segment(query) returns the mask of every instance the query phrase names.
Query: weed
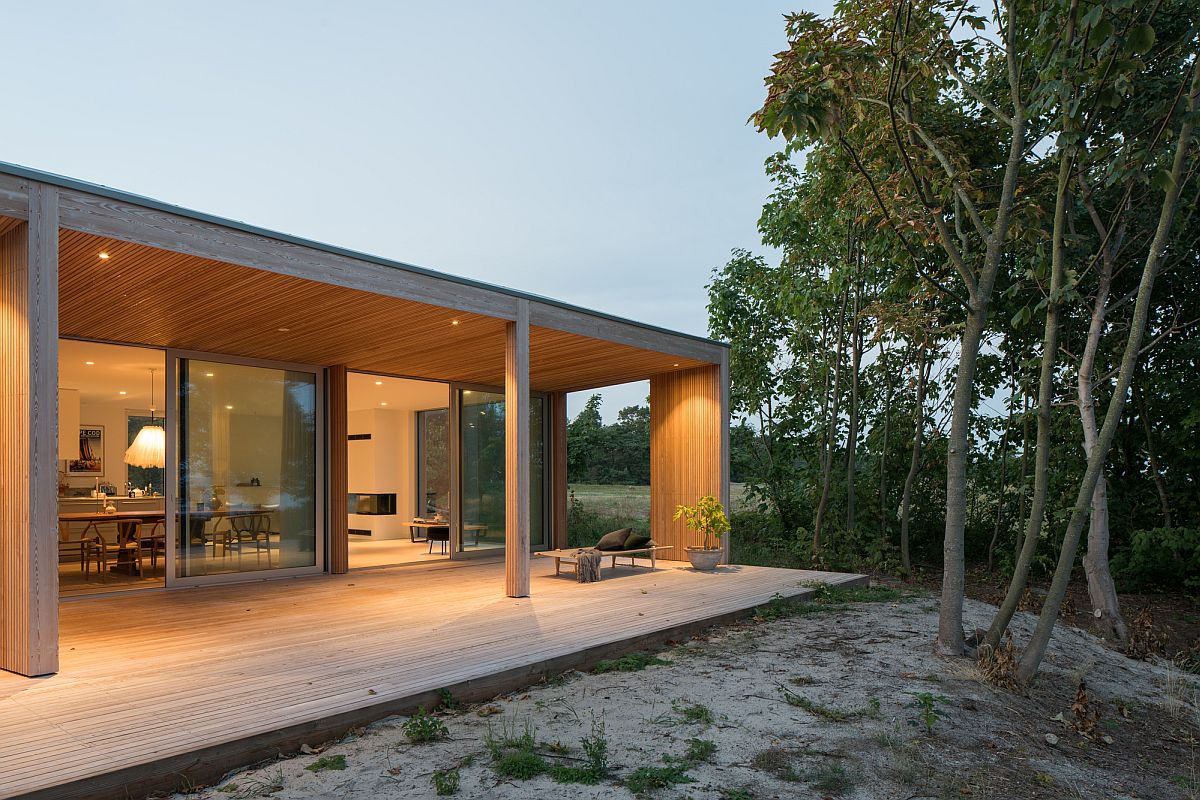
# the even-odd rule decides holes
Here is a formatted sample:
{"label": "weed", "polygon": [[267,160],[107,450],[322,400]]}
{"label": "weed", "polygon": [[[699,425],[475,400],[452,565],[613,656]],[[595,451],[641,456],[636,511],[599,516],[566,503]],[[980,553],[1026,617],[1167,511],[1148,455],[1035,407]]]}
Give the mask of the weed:
{"label": "weed", "polygon": [[1011,632],[1006,631],[1004,641],[999,647],[982,646],[979,652],[978,667],[985,681],[1000,688],[1015,691],[1019,689],[1020,683],[1017,674],[1018,659]]}
{"label": "weed", "polygon": [[854,779],[842,765],[830,763],[819,766],[804,775],[803,780],[824,794],[831,795],[839,795],[847,792],[854,787]]}
{"label": "weed", "polygon": [[709,740],[705,740],[697,738],[691,738],[687,740],[687,749],[685,752],[684,759],[692,764],[696,764],[710,761],[716,750],[716,744]]}
{"label": "weed", "polygon": [[304,768],[314,773],[328,770],[341,771],[347,768],[346,756],[342,755],[336,755],[332,756],[321,756]]}
{"label": "weed", "polygon": [[609,672],[629,672],[640,671],[650,666],[669,665],[671,662],[647,653],[635,652],[610,660],[603,660],[597,663],[592,671],[596,674],[601,674]]}
{"label": "weed", "polygon": [[932,734],[934,726],[939,718],[945,718],[945,714],[939,710],[937,706],[939,702],[946,702],[948,698],[927,692],[913,694],[914,701],[912,705],[917,711],[917,717],[909,720],[909,724],[915,726],[920,725],[924,727],[927,734]]}
{"label": "weed", "polygon": [[690,703],[680,700],[672,701],[672,708],[681,718],[685,724],[702,724],[706,726],[714,724],[714,715],[708,707],[697,703]]}
{"label": "weed", "polygon": [[800,776],[796,773],[793,763],[795,754],[781,748],[769,748],[756,753],[751,760],[751,764],[754,768],[767,773],[778,779],[790,782],[800,781]]}
{"label": "weed", "polygon": [[842,607],[847,604],[854,603],[896,602],[906,598],[909,594],[899,589],[883,586],[854,587],[836,586],[818,582],[808,585],[815,591],[809,600],[816,605]]}
{"label": "weed", "polygon": [[451,692],[448,688],[438,688],[437,693],[439,697],[439,708],[449,711],[457,710],[459,707],[458,703],[455,701]]}
{"label": "weed", "polygon": [[266,774],[261,778],[244,777],[243,782],[239,784],[237,792],[233,796],[239,800],[244,800],[272,795],[283,790],[285,785],[282,767],[276,767],[274,772]]}
{"label": "weed", "polygon": [[581,742],[586,761],[586,766],[565,765],[556,765],[549,767],[548,772],[553,779],[560,783],[575,783],[589,785],[599,784],[609,774],[608,755],[608,745],[603,722],[593,721],[590,735],[582,738]]}
{"label": "weed", "polygon": [[505,754],[493,761],[493,768],[501,777],[525,780],[531,779],[546,772],[548,768],[546,761],[539,755],[531,750],[516,750]]}
{"label": "weed", "polygon": [[817,684],[817,682],[814,678],[807,676],[795,676],[789,679],[789,683],[799,686],[812,686]]}
{"label": "weed", "polygon": [[686,767],[680,764],[673,764],[663,767],[642,767],[636,770],[625,779],[625,787],[636,796],[645,796],[656,790],[668,788],[674,785],[691,782],[691,778],[687,774]]}
{"label": "weed", "polygon": [[523,729],[518,733],[516,719],[501,720],[499,731],[489,722],[483,741],[494,761],[499,758],[508,750],[533,750],[536,742],[536,730],[528,717],[523,724]]}
{"label": "weed", "polygon": [[424,708],[420,707],[417,713],[408,718],[401,726],[404,733],[411,743],[425,743],[448,738],[449,733],[445,724],[439,719],[426,712]]}
{"label": "weed", "polygon": [[458,768],[444,770],[435,770],[432,775],[431,782],[437,796],[444,796],[453,795],[458,792],[460,785],[460,772]]}
{"label": "weed", "polygon": [[1040,773],[1035,774],[1034,779],[1037,783],[1045,787],[1050,787],[1054,786],[1056,782],[1053,776],[1047,773]]}
{"label": "weed", "polygon": [[863,713],[846,711],[825,706],[802,695],[793,692],[781,685],[780,690],[784,700],[790,705],[800,708],[810,713],[832,722],[845,722]]}
{"label": "weed", "polygon": [[722,789],[720,793],[721,800],[753,800],[753,796],[749,789],[745,788],[736,788],[732,789]]}

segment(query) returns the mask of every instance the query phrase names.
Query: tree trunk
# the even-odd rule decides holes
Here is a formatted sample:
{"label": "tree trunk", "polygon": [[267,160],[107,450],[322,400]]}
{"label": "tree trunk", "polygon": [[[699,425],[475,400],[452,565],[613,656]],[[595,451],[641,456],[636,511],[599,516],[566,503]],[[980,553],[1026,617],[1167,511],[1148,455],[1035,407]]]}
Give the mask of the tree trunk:
{"label": "tree trunk", "polygon": [[893,388],[893,379],[891,374],[885,338],[881,334],[880,341],[880,364],[884,379],[883,427],[881,444],[878,501],[878,510],[879,539],[881,547],[888,541],[887,530],[887,517],[886,513],[888,492],[887,473],[887,462],[890,427],[890,411]]}
{"label": "tree trunk", "polygon": [[1060,157],[1052,240],[1051,277],[1048,295],[1040,372],[1037,414],[1037,438],[1034,469],[1034,487],[1024,539],[1006,595],[984,639],[984,644],[994,651],[1008,626],[1024,591],[1043,522],[1049,483],[1049,465],[1052,431],[1054,368],[1058,348],[1059,316],[1063,283],[1065,276],[1064,252],[1065,222],[1069,197],[1072,161],[1064,152]]}
{"label": "tree trunk", "polygon": [[1022,448],[1020,482],[1020,490],[1018,500],[1017,524],[1014,539],[1014,564],[1018,557],[1023,545],[1023,533],[1026,523],[1026,510],[1030,440],[1029,412],[1030,406],[1030,397],[1027,391],[1023,391],[1022,438]]}
{"label": "tree trunk", "polygon": [[1137,364],[1148,319],[1152,291],[1174,218],[1188,152],[1192,144],[1197,99],[1200,94],[1200,59],[1194,66],[1170,176],[1154,238],[1147,253],[1116,385],[1095,444],[1089,457],[1087,469],[1078,490],[1073,510],[1065,532],[1059,561],[1036,627],[1018,665],[1018,679],[1028,682],[1038,671],[1066,593],[1082,529],[1089,514],[1092,497],[1121,418]]}
{"label": "tree trunk", "polygon": [[850,335],[851,357],[851,391],[850,395],[846,466],[847,493],[846,506],[846,528],[849,533],[856,528],[856,451],[858,434],[860,381],[859,374],[862,352],[862,335],[860,315],[861,309],[861,284],[855,284],[852,323]]}
{"label": "tree trunk", "polygon": [[[1087,548],[1083,563],[1096,628],[1104,638],[1122,643],[1127,642],[1128,630],[1120,611],[1119,601],[1111,575],[1108,556],[1110,536],[1106,481],[1102,470],[1092,494]],[[1115,260],[1122,236],[1118,234],[1112,242],[1103,245],[1100,268],[1088,331],[1077,375],[1077,404],[1081,420],[1084,453],[1090,458],[1096,445],[1097,434],[1094,371],[1098,351],[1105,326],[1105,310],[1108,302]],[[1089,199],[1086,203],[1099,233],[1104,236],[1105,230]]]}
{"label": "tree trunk", "polygon": [[914,412],[914,440],[909,469],[904,484],[900,512],[900,543],[902,570],[905,577],[911,576],[911,562],[909,532],[912,490],[920,468],[923,439],[925,391],[930,367],[926,346],[922,344],[920,351],[917,373],[917,381]]}
{"label": "tree trunk", "polygon": [[813,562],[818,562],[821,545],[821,536],[827,511],[832,473],[833,450],[835,450],[840,404],[841,357],[843,353],[845,326],[845,314],[848,297],[848,290],[843,290],[839,313],[837,343],[835,348],[832,395],[830,413],[827,425],[828,429],[827,445],[824,455],[822,469],[822,489],[815,517],[813,539]]}

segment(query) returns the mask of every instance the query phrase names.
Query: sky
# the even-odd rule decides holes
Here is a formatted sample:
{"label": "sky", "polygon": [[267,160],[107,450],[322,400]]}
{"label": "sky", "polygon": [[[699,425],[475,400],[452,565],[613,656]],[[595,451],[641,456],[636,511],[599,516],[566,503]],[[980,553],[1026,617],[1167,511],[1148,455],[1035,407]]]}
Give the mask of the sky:
{"label": "sky", "polygon": [[[769,187],[761,166],[777,145],[745,123],[763,99],[762,79],[785,42],[782,14],[802,7],[769,2],[540,3],[242,2],[17,3],[6,12],[6,61],[26,66],[6,81],[7,124],[0,135],[0,159],[109,186],[263,227],[555,298],[616,315],[696,334],[706,335],[705,284],[734,247],[760,249],[756,221]],[[604,417],[611,422],[622,406],[644,401],[649,388],[643,382],[605,391]],[[571,396],[572,415],[587,396]]]}

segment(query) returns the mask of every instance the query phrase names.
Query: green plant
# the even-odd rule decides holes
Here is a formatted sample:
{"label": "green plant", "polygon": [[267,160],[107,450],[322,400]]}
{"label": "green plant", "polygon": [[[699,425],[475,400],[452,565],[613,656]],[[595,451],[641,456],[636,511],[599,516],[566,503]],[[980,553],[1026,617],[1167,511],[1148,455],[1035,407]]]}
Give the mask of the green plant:
{"label": "green plant", "polygon": [[685,752],[684,759],[691,764],[696,764],[710,761],[716,750],[716,745],[713,741],[696,738],[689,738],[687,741],[687,749]]}
{"label": "green plant", "polygon": [[753,800],[753,796],[749,789],[742,788],[721,789],[720,794],[721,800]]}
{"label": "green plant", "polygon": [[1170,527],[1135,531],[1132,535],[1128,547],[1114,554],[1111,564],[1113,577],[1122,591],[1132,591],[1155,588],[1173,590],[1183,589],[1195,591],[1200,589],[1200,528]]}
{"label": "green plant", "polygon": [[435,770],[432,775],[431,782],[436,795],[441,796],[455,795],[458,791],[460,786],[460,770],[456,768],[445,770]]}
{"label": "green plant", "polygon": [[590,785],[597,785],[609,774],[608,755],[608,745],[603,722],[593,720],[591,734],[582,738],[581,743],[586,762],[585,766],[569,765],[556,765],[549,767],[548,773],[558,783],[576,783]]}
{"label": "green plant", "polygon": [[437,693],[439,697],[439,707],[448,711],[458,710],[458,705],[449,689],[444,687],[438,689]]}
{"label": "green plant", "polygon": [[342,771],[347,768],[346,756],[342,755],[335,755],[331,756],[321,756],[305,767],[306,771],[317,772],[328,770]]}
{"label": "green plant", "polygon": [[846,722],[852,719],[862,717],[877,718],[880,712],[881,704],[877,698],[870,698],[865,708],[854,710],[844,710],[826,706],[797,693],[793,692],[785,686],[780,685],[779,689],[783,698],[788,704],[802,709],[814,715],[832,722]]}
{"label": "green plant", "polygon": [[640,671],[649,666],[670,665],[671,662],[646,653],[633,652],[612,660],[603,660],[597,663],[592,671],[596,674],[601,674],[614,671],[621,672],[627,672]]}
{"label": "green plant", "polygon": [[645,796],[656,790],[668,788],[674,785],[691,782],[691,778],[687,774],[686,766],[679,764],[672,764],[662,767],[642,767],[637,769],[626,778],[625,785],[630,792],[638,796]]}
{"label": "green plant", "polygon": [[714,537],[719,542],[722,536],[730,531],[730,523],[720,502],[713,495],[705,495],[699,499],[694,506],[678,505],[673,516],[673,520],[683,519],[687,527],[702,534],[704,543],[703,550],[717,549],[709,545]]}
{"label": "green plant", "polygon": [[917,710],[917,718],[909,720],[909,724],[915,726],[919,725],[923,726],[927,734],[932,734],[934,726],[937,720],[946,716],[937,708],[938,703],[947,701],[946,697],[927,692],[913,693],[914,702],[911,706]]}
{"label": "green plant", "polygon": [[504,754],[497,759],[493,761],[493,769],[502,777],[524,780],[531,779],[547,771],[548,765],[542,757],[532,750],[516,750]]}
{"label": "green plant", "polygon": [[714,723],[714,716],[711,710],[702,704],[694,703],[690,703],[680,700],[676,700],[672,702],[672,709],[679,714],[684,723],[710,725]]}
{"label": "green plant", "polygon": [[790,751],[775,747],[757,752],[751,760],[751,764],[754,768],[767,773],[778,779],[790,782],[801,780],[794,768],[794,754]]}
{"label": "green plant", "polygon": [[803,779],[823,794],[828,795],[837,795],[847,793],[854,785],[854,780],[847,770],[840,764],[829,763],[817,767],[804,775]]}
{"label": "green plant", "polygon": [[417,713],[409,717],[401,726],[404,733],[411,743],[423,743],[435,741],[447,738],[449,734],[448,730],[444,723],[439,719],[426,712],[424,708],[420,707]]}

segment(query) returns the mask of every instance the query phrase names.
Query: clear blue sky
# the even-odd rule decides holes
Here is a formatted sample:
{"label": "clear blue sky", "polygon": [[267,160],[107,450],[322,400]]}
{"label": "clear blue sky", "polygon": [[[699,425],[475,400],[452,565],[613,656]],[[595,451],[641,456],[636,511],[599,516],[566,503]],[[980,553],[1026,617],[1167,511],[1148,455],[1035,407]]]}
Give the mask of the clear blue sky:
{"label": "clear blue sky", "polygon": [[[733,247],[757,247],[756,220],[768,187],[761,167],[774,145],[744,122],[760,103],[772,54],[784,47],[782,13],[800,7],[770,2],[537,3],[243,2],[70,2],[13,4],[6,12],[6,115],[0,158],[315,239],[554,297],[622,316],[703,335],[706,331],[704,283]],[[606,394],[605,417],[646,395],[643,384]]]}

